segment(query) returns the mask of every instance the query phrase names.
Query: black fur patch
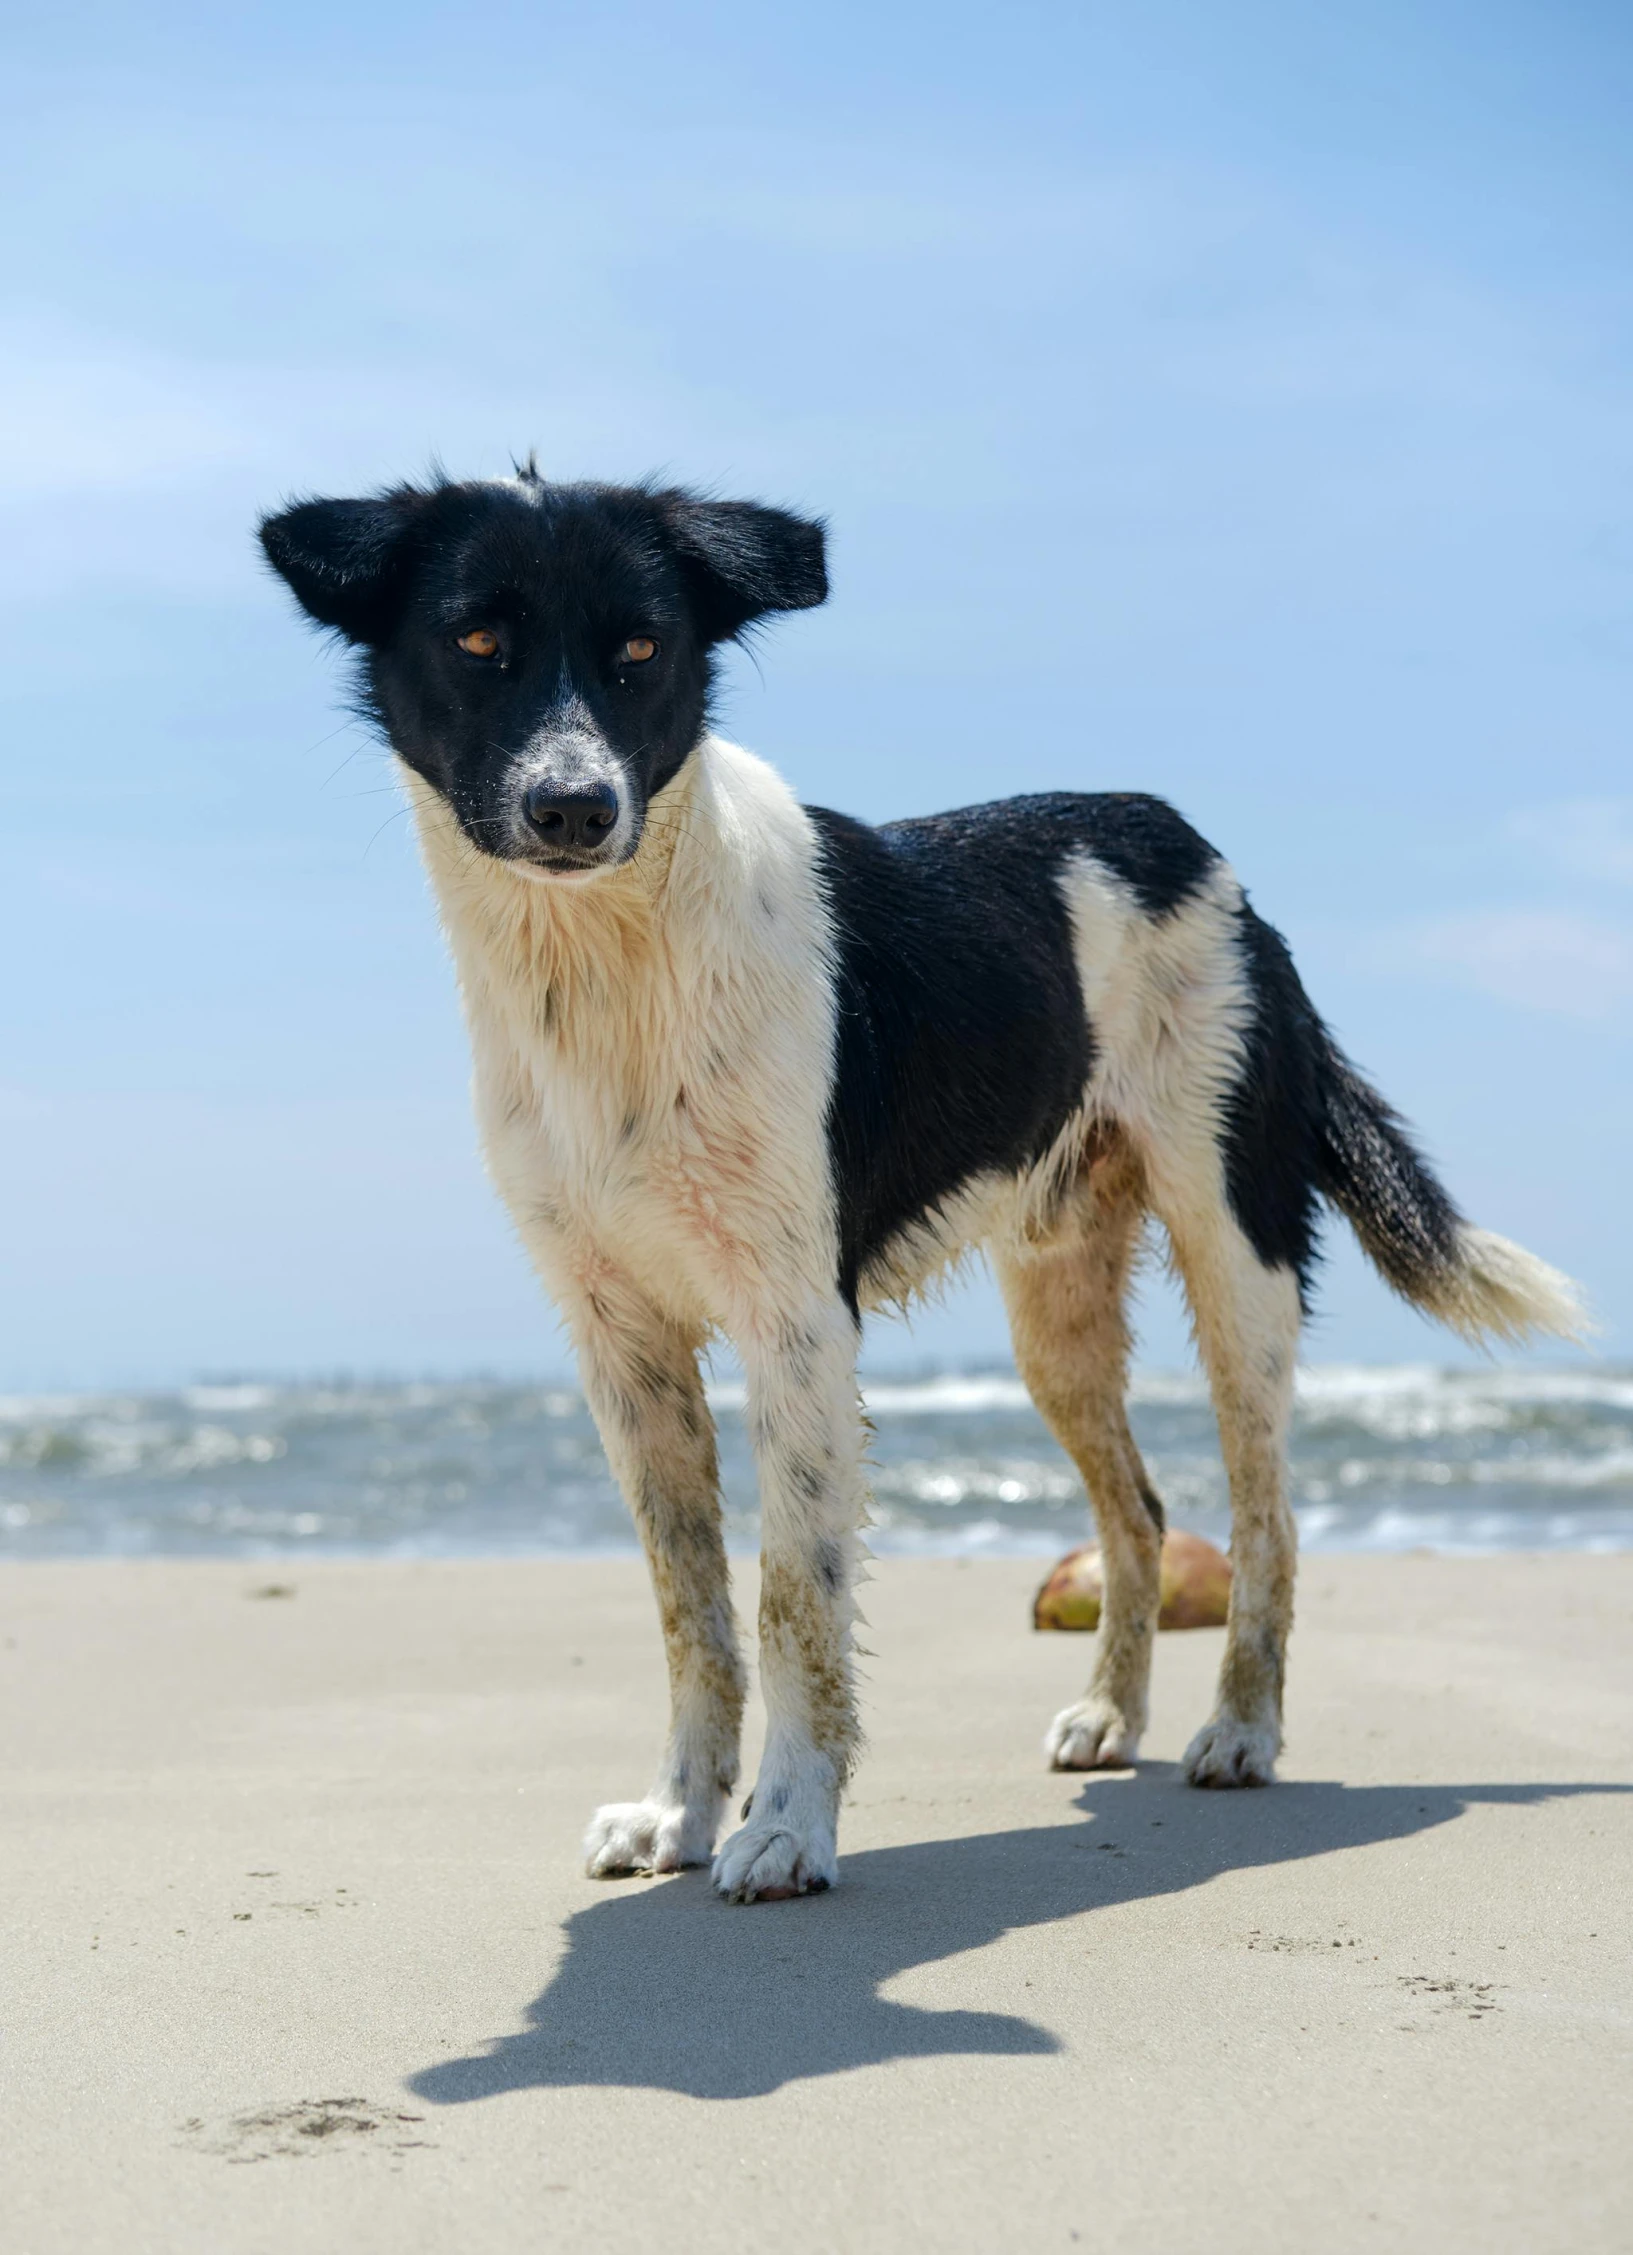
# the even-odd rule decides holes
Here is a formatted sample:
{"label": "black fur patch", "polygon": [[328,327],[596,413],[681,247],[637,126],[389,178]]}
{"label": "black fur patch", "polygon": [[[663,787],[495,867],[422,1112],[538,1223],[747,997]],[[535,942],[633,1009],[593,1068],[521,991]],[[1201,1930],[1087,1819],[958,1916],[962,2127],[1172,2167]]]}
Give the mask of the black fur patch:
{"label": "black fur patch", "polygon": [[1322,1112],[1319,1070],[1328,1037],[1306,995],[1282,937],[1243,903],[1238,920],[1239,943],[1255,996],[1254,1015],[1245,1032],[1242,1072],[1227,1106],[1225,1156],[1227,1193],[1237,1222],[1263,1263],[1292,1268],[1305,1295],[1316,1256]]}
{"label": "black fur patch", "polygon": [[1410,1299],[1429,1289],[1454,1267],[1459,1213],[1394,1112],[1344,1057],[1305,992],[1284,939],[1244,903],[1239,922],[1240,943],[1255,995],[1255,1014],[1245,1037],[1243,1070],[1227,1111],[1226,1185],[1234,1215],[1261,1261],[1294,1269],[1306,1304],[1317,1252],[1320,1199],[1327,1199],[1349,1218],[1363,1246],[1389,1282]]}
{"label": "black fur patch", "polygon": [[1047,825],[1060,842],[1060,852],[1083,847],[1131,889],[1143,910],[1152,917],[1165,916],[1193,894],[1219,862],[1219,854],[1174,808],[1161,798],[1142,793],[1082,794],[1053,793],[1012,799],[992,809],[972,809],[978,815],[1016,809],[1028,831]]}
{"label": "black fur patch", "polygon": [[1159,917],[1187,898],[1218,860],[1212,849],[1163,801],[1139,795],[1043,794],[874,828],[813,808],[838,946],[838,1064],[828,1127],[841,1237],[840,1287],[854,1309],[865,1269],[897,1235],[981,1173],[1015,1174],[1040,1160],[1081,1100],[1095,1054],[1074,960],[1072,926],[1059,876],[1072,852],[1087,850],[1128,884],[1147,913]]}
{"label": "black fur patch", "polygon": [[1393,1288],[1410,1300],[1431,1297],[1457,1268],[1461,1213],[1431,1170],[1399,1116],[1330,1042],[1322,1065],[1323,1107],[1319,1185],[1324,1195],[1348,1218],[1364,1249]]}
{"label": "black fur patch", "polygon": [[844,1553],[839,1543],[831,1539],[823,1539],[816,1544],[813,1553],[813,1563],[817,1577],[828,1596],[836,1597],[842,1593],[846,1579]]}
{"label": "black fur patch", "polygon": [[1135,1472],[1136,1481],[1142,1502],[1159,1535],[1166,1530],[1166,1519],[1165,1508],[1142,1463],[1136,1459]]}

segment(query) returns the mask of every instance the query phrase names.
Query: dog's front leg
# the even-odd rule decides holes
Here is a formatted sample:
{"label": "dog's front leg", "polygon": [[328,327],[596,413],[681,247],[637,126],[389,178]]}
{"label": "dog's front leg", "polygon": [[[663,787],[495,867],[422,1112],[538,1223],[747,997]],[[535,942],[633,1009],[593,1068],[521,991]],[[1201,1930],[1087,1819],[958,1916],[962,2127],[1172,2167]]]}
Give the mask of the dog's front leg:
{"label": "dog's front leg", "polygon": [[667,1872],[707,1862],[737,1774],[744,1683],[721,1530],[714,1428],[698,1370],[697,1344],[617,1278],[603,1273],[570,1311],[585,1389],[606,1449],[641,1533],[659,1606],[671,1689],[671,1730],[654,1782],[644,1801],[598,1809],[585,1838],[586,1867],[592,1876],[611,1877],[640,1871]]}
{"label": "dog's front leg", "polygon": [[748,1382],[750,1427],[759,1471],[762,1511],[762,1578],[759,1616],[761,1675],[768,1731],[758,1779],[745,1811],[746,1821],[714,1858],[714,1884],[733,1902],[778,1899],[828,1888],[837,1876],[837,1805],[859,1741],[852,1673],[853,1590],[863,1515],[860,1414],[855,1375],[858,1329],[846,1308],[834,1301],[738,1337]]}

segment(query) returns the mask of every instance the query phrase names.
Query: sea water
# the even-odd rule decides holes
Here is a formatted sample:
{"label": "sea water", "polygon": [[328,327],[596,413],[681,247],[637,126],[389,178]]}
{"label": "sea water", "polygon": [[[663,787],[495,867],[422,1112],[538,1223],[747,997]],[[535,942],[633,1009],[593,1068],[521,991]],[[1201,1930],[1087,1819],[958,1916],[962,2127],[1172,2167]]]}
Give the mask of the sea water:
{"label": "sea water", "polygon": [[[341,1383],[201,1385],[174,1391],[0,1398],[0,1556],[596,1555],[634,1549],[634,1538],[581,1395],[563,1384]],[[1633,1546],[1633,1372],[1594,1366],[1443,1371],[1431,1366],[1321,1366],[1301,1373],[1292,1445],[1292,1494],[1306,1550],[1609,1550]],[[1083,1488],[1012,1374],[993,1370],[868,1383],[871,1424],[872,1547],[880,1553],[1053,1555],[1088,1535]],[[1227,1539],[1226,1488],[1205,1387],[1196,1375],[1147,1372],[1133,1383],[1131,1422],[1173,1523]],[[740,1385],[713,1387],[730,1544],[753,1548],[757,1515]]]}

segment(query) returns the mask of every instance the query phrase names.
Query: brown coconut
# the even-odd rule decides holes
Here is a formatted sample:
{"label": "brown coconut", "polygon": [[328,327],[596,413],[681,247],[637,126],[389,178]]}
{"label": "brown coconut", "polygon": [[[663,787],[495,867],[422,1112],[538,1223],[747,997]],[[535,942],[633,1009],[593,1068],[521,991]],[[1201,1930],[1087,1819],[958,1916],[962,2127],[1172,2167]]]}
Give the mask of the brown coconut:
{"label": "brown coconut", "polygon": [[[1159,1630],[1223,1626],[1227,1616],[1231,1574],[1230,1560],[1217,1546],[1198,1534],[1172,1529],[1164,1535],[1161,1552]],[[1034,1607],[1034,1627],[1039,1630],[1095,1630],[1099,1623],[1103,1592],[1102,1560],[1098,1545],[1086,1545],[1073,1550],[1060,1560],[1038,1591]]]}

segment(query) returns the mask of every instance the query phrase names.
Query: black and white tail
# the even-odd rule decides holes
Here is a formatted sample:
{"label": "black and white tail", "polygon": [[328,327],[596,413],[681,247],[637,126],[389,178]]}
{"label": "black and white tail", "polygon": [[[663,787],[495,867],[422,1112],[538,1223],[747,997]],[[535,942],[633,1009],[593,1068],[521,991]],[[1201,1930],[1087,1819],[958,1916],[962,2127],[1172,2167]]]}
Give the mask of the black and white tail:
{"label": "black and white tail", "polygon": [[1465,1221],[1415,1146],[1403,1122],[1328,1039],[1318,1072],[1323,1094],[1317,1188],[1352,1225],[1365,1252],[1389,1284],[1407,1300],[1471,1340],[1523,1341],[1538,1333],[1580,1340],[1591,1326],[1577,1288],[1569,1278],[1514,1243]]}

